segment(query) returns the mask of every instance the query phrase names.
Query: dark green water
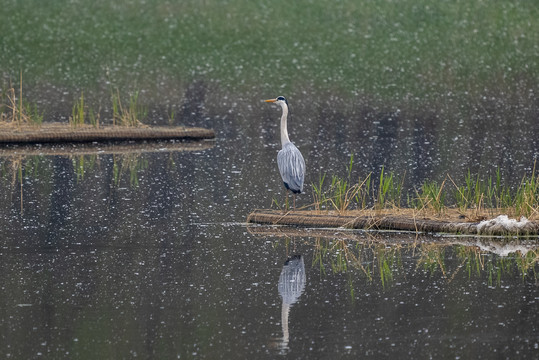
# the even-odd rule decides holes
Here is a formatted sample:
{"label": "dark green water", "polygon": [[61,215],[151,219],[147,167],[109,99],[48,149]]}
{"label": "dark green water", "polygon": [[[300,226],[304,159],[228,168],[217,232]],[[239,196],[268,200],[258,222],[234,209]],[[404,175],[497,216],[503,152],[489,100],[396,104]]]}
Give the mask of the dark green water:
{"label": "dark green water", "polygon": [[157,146],[158,151],[111,152],[107,148],[97,154],[47,155],[45,151],[2,150],[0,190],[0,353],[2,358],[83,358],[345,358],[535,358],[539,350],[537,331],[539,307],[537,239],[500,246],[487,240],[408,234],[269,234],[243,224],[250,210],[269,207],[284,195],[276,164],[279,110],[261,100],[283,94],[291,104],[290,135],[307,162],[306,193],[297,199],[300,206],[313,202],[311,185],[324,173],[345,176],[350,157],[354,153],[353,177],[379,174],[382,168],[405,178],[405,188],[412,192],[426,180],[442,181],[448,172],[460,185],[468,171],[486,178],[500,168],[503,182],[514,186],[531,171],[538,155],[539,29],[537,4],[531,0],[510,4],[492,1],[456,3],[422,1],[260,2],[146,2],[6,1],[0,9],[0,67],[2,104],[6,104],[5,89],[18,86],[22,70],[25,98],[45,113],[45,121],[67,121],[82,90],[89,107],[99,112],[103,122],[111,121],[111,91],[118,88],[125,96],[139,90],[141,103],[148,108],[147,123],[164,124],[173,110],[176,124],[215,128],[217,141],[182,152],[168,142]]}

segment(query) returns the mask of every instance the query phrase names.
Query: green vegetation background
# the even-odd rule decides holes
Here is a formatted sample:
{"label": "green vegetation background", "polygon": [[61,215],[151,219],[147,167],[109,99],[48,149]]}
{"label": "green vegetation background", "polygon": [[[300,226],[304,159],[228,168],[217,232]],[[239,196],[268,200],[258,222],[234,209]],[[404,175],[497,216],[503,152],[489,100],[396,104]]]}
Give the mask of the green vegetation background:
{"label": "green vegetation background", "polygon": [[539,2],[532,0],[515,1],[479,0],[468,1],[388,0],[295,1],[195,0],[177,2],[156,0],[121,1],[57,1],[3,0],[0,12],[0,32],[1,36],[0,71],[5,87],[8,81],[17,81],[20,69],[28,87],[52,85],[61,87],[95,89],[107,82],[148,89],[170,81],[186,83],[200,78],[216,82],[229,91],[244,92],[280,89],[287,93],[300,91],[313,86],[339,92],[346,97],[361,94],[383,99],[403,100],[424,99],[449,92],[480,96],[489,91],[515,92],[537,87],[539,74]]}

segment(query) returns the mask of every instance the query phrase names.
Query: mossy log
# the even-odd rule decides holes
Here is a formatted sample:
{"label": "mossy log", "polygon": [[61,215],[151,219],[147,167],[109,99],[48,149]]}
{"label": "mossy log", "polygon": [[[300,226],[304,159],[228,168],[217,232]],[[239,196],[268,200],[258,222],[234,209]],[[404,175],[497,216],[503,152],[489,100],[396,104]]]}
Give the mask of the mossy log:
{"label": "mossy log", "polygon": [[44,124],[38,128],[28,128],[20,129],[14,128],[0,130],[0,143],[8,144],[13,143],[44,143],[89,142],[116,141],[128,140],[133,141],[183,139],[187,140],[202,139],[210,139],[216,137],[213,129],[181,127],[128,127],[110,126],[95,128],[88,126],[77,128],[73,128],[66,124],[54,124]]}
{"label": "mossy log", "polygon": [[391,230],[436,233],[446,233],[480,235],[499,235],[503,236],[514,235],[526,236],[539,234],[539,224],[531,221],[522,222],[522,226],[509,227],[493,223],[489,225],[487,222],[460,222],[421,218],[409,217],[401,215],[371,215],[367,216],[357,215],[319,214],[305,211],[297,212],[292,211],[285,214],[283,212],[268,210],[257,210],[248,215],[247,223],[296,226],[320,228],[339,228],[385,230]]}

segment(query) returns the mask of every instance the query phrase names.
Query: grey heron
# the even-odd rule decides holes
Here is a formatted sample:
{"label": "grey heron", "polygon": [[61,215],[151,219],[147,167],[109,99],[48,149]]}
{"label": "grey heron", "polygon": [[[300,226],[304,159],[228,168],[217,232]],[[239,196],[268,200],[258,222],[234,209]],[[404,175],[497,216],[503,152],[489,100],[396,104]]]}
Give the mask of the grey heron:
{"label": "grey heron", "polygon": [[278,98],[265,100],[265,102],[270,102],[280,105],[282,109],[280,128],[282,149],[278,152],[277,159],[278,166],[286,191],[286,208],[288,208],[288,191],[290,190],[293,194],[293,207],[295,210],[295,195],[303,192],[303,188],[305,172],[305,162],[301,153],[295,145],[290,141],[287,128],[288,108],[288,102],[284,96],[276,97]]}

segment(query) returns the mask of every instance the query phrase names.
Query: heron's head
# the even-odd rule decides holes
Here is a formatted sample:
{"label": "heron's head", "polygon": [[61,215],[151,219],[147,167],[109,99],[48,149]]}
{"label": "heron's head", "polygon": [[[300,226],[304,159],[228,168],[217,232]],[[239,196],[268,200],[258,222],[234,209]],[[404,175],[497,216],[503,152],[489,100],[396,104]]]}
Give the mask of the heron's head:
{"label": "heron's head", "polygon": [[275,103],[282,106],[284,105],[288,106],[288,103],[285,97],[283,96],[278,96],[278,97],[274,99],[269,99],[264,101],[267,102]]}

